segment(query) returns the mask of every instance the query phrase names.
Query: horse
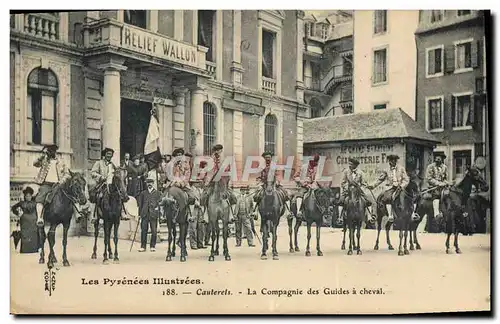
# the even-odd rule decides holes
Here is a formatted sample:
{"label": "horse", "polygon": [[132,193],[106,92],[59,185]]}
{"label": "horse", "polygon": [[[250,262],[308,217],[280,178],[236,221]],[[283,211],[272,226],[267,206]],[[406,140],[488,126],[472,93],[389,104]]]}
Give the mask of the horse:
{"label": "horse", "polygon": [[[393,205],[394,205],[394,212],[396,216],[395,220],[395,224],[399,230],[399,244],[398,255],[401,256],[408,255],[407,242],[408,234],[412,228],[412,224],[416,223],[413,219],[414,214],[419,191],[418,185],[414,182],[410,181],[406,188],[401,190]],[[403,235],[404,237],[404,246],[403,243]],[[419,218],[417,215],[417,219]]]}
{"label": "horse", "polygon": [[[48,238],[50,249],[47,265],[50,270],[57,261],[54,251],[55,239],[55,231],[59,224],[63,224],[63,237],[62,241],[63,249],[63,266],[70,266],[67,256],[67,240],[70,223],[73,215],[75,203],[82,205],[87,204],[86,189],[86,180],[82,174],[68,170],[69,178],[64,182],[58,185],[50,202],[45,205],[42,211],[42,216],[45,223],[50,225],[48,234]],[[39,227],[40,247],[40,256],[39,263],[43,264],[45,260],[44,246],[47,235],[43,226]]]}
{"label": "horse", "polygon": [[[99,204],[95,206],[95,211],[97,214],[96,221],[94,225],[94,243],[93,252],[91,258],[96,259],[98,232],[99,234],[99,220],[103,219],[104,235],[104,243],[103,264],[108,264],[108,252],[109,254],[109,259],[113,258],[113,262],[119,263],[118,250],[118,233],[123,207],[123,202],[129,201],[129,199],[123,179],[124,179],[126,170],[118,168],[113,172],[112,183],[104,189],[103,196]],[[111,230],[114,229],[114,236],[113,240],[115,248],[114,256],[111,247]]]}
{"label": "horse", "polygon": [[[361,227],[365,218],[366,202],[362,197],[362,190],[360,186],[354,183],[350,183],[348,187],[348,193],[349,195],[345,210],[346,216],[346,220],[344,223],[344,238],[342,246],[345,250],[345,234],[348,228],[349,230],[349,248],[347,254],[352,256],[353,252],[353,249],[357,251],[357,255],[361,255],[362,253],[360,246]],[[356,233],[357,243],[354,238],[354,237],[355,231]]]}
{"label": "horse", "polygon": [[261,216],[262,239],[263,241],[261,259],[263,260],[267,259],[266,253],[268,249],[269,228],[272,235],[272,248],[273,260],[278,260],[279,258],[276,246],[277,242],[277,228],[279,224],[280,218],[284,213],[285,210],[284,205],[280,198],[276,189],[276,183],[272,181],[267,181],[264,186],[264,191],[262,195],[262,198],[259,204],[259,212]]}
{"label": "horse", "polygon": [[464,207],[470,196],[473,184],[484,192],[489,191],[489,187],[482,175],[477,167],[473,166],[472,167],[468,167],[463,178],[454,185],[446,187],[444,190],[449,190],[449,194],[444,197],[440,203],[440,207],[443,212],[443,216],[446,222],[446,230],[447,236],[445,244],[447,254],[451,254],[449,246],[450,236],[454,233],[454,242],[455,252],[460,255],[461,251],[458,244],[458,239],[459,229],[464,227],[465,223],[464,214],[466,211]]}
{"label": "horse", "polygon": [[[287,219],[289,238],[289,252],[291,253],[300,251],[298,244],[298,232],[304,218],[298,218],[298,209],[296,199],[294,202],[290,202],[290,211],[291,215]],[[293,222],[295,218],[295,226]],[[292,234],[293,236],[293,242],[292,239]]]}
{"label": "horse", "polygon": [[228,245],[230,214],[230,203],[228,197],[228,190],[226,182],[222,181],[213,182],[212,180],[211,185],[210,193],[208,193],[206,211],[208,215],[209,226],[208,227],[211,238],[211,249],[208,261],[215,261],[215,256],[219,256],[219,243],[220,233],[219,220],[222,220],[223,226],[223,254],[226,261],[231,261],[231,257],[229,253]]}
{"label": "horse", "polygon": [[417,230],[425,215],[429,216],[427,217],[427,223],[429,223],[431,215],[433,216],[433,212],[432,201],[422,199],[422,195],[419,193],[416,198],[415,203],[415,208],[414,213],[419,216],[411,221],[409,232],[409,249],[412,250],[416,249],[417,250],[421,250],[421,246],[419,243],[417,236]]}
{"label": "horse", "polygon": [[[205,248],[204,244],[205,230],[205,225],[203,217],[204,215],[204,211],[200,204],[194,204],[190,210],[192,216],[188,228],[190,239],[191,247],[193,250],[193,242],[194,244],[194,249],[198,249],[198,245],[201,248]],[[202,189],[197,185],[192,185],[191,187],[194,195],[195,195],[197,200],[200,201],[202,193]]]}
{"label": "horse", "polygon": [[[163,206],[164,212],[164,216],[167,220],[167,225],[169,233],[168,239],[169,247],[167,252],[166,261],[171,261],[173,256],[175,258],[175,248],[176,224],[179,224],[179,245],[181,250],[180,261],[184,263],[187,259],[187,255],[186,242],[188,226],[189,202],[187,193],[180,188],[175,186],[169,186],[165,191],[160,201],[160,205]],[[174,247],[171,247],[172,243]]]}
{"label": "horse", "polygon": [[328,187],[323,187],[318,184],[318,188],[312,189],[313,191],[304,199],[303,203],[304,217],[307,227],[307,243],[305,255],[307,256],[311,256],[310,250],[311,228],[313,222],[316,226],[316,244],[317,256],[324,256],[320,248],[320,234],[323,223],[323,217],[327,211],[332,201],[331,194],[331,189]]}

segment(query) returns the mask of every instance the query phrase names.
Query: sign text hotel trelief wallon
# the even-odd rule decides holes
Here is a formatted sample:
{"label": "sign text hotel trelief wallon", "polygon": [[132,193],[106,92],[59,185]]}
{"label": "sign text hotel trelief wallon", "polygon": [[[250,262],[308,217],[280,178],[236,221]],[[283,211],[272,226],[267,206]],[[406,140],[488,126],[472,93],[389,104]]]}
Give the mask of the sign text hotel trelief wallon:
{"label": "sign text hotel trelief wallon", "polygon": [[138,52],[153,56],[157,58],[163,59],[195,67],[198,67],[197,47],[173,40],[169,38],[131,26],[125,25],[122,30],[122,47]]}

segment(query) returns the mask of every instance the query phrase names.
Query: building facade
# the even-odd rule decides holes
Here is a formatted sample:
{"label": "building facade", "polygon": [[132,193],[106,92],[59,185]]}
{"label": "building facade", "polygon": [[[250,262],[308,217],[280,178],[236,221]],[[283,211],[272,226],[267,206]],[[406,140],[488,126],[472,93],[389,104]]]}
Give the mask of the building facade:
{"label": "building facade", "polygon": [[354,113],[400,108],[404,110],[410,117],[415,118],[416,59],[416,50],[414,33],[418,24],[418,11],[414,10],[356,10],[354,14],[354,100],[355,104]]}
{"label": "building facade", "polygon": [[353,38],[352,11],[336,10],[323,17],[317,17],[313,14],[307,13],[304,19],[304,27],[305,31],[304,44],[303,75],[305,90],[305,101],[310,107],[310,117],[314,118],[348,113],[352,112],[353,102],[352,80],[353,68]]}
{"label": "building facade", "polygon": [[[489,148],[487,144],[488,132],[487,128],[488,118],[488,107],[486,99],[486,62],[484,12],[469,10],[421,10],[419,16],[419,25],[415,35],[417,47],[418,70],[417,75],[417,121],[443,142],[434,150],[444,152],[447,157],[445,162],[448,166],[450,180],[463,176],[466,167],[471,165],[477,156],[484,156],[490,162]],[[486,176],[490,177],[490,166],[487,162]]]}
{"label": "building facade", "polygon": [[210,154],[211,147],[218,142],[224,145],[225,155],[234,155],[239,172],[245,156],[261,154],[265,150],[271,150],[279,156],[302,156],[302,124],[307,112],[304,102],[303,71],[303,11],[247,10],[116,10],[46,13],[11,14],[10,60],[11,64],[11,192],[15,198],[21,184],[32,181],[38,170],[32,166],[44,144],[57,144],[63,161],[74,170],[88,170],[95,161],[101,158],[101,148],[108,147],[115,149],[114,163],[118,163],[125,153],[143,153],[152,107],[157,109],[160,126],[160,150],[164,155],[181,146],[197,155]]}

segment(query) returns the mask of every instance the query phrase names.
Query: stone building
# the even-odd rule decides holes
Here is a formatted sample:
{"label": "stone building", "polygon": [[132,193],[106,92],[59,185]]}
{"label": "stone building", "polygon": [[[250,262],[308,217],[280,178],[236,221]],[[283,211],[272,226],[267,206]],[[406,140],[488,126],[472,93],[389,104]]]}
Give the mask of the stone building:
{"label": "stone building", "polygon": [[419,24],[415,34],[417,49],[417,103],[416,120],[442,142],[435,149],[447,155],[446,163],[449,171],[449,179],[454,179],[463,175],[467,165],[471,165],[477,156],[483,156],[487,159],[486,176],[490,179],[490,157],[488,141],[489,134],[488,125],[488,107],[486,97],[486,74],[487,68],[484,11],[472,10],[421,10],[419,16]]}
{"label": "stone building", "polygon": [[98,159],[102,148],[109,147],[115,150],[114,162],[118,163],[125,153],[142,154],[152,108],[157,107],[160,125],[160,148],[162,153],[170,153],[174,148],[183,147],[198,155],[209,154],[214,143],[223,143],[226,155],[234,155],[239,169],[244,158],[270,149],[279,156],[302,156],[302,124],[307,111],[303,96],[303,11],[253,10],[115,10],[48,13],[11,14],[10,56],[11,110],[11,189],[14,200],[22,183],[32,181],[37,171],[32,165],[44,144],[56,143],[59,147],[62,158],[73,170],[87,170]]}

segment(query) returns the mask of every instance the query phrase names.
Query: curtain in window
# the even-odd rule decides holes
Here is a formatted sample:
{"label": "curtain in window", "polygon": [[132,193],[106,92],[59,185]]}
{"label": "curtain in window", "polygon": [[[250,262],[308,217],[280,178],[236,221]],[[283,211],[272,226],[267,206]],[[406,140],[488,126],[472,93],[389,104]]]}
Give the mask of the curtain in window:
{"label": "curtain in window", "polygon": [[273,71],[273,51],[274,35],[271,33],[263,30],[262,35],[262,76],[269,78],[274,78]]}
{"label": "curtain in window", "polygon": [[384,50],[380,50],[375,52],[374,57],[374,80],[377,84],[377,82],[382,82],[386,81],[386,51]]}
{"label": "curtain in window", "polygon": [[442,117],[441,100],[431,100],[429,104],[430,106],[430,129],[438,129],[442,128],[441,121],[442,121]]}

